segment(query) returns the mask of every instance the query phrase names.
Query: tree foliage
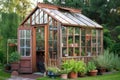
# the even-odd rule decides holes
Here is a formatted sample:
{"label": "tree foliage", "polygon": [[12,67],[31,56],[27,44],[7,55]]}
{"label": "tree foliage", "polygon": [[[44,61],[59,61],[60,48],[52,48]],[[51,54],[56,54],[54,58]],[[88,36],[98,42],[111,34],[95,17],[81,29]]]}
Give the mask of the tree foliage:
{"label": "tree foliage", "polygon": [[[30,0],[0,0],[0,5],[1,3],[0,8],[0,62],[5,62],[6,60],[5,56],[6,58],[7,48],[7,41],[9,38],[12,39],[17,39],[17,29],[19,25],[22,20],[26,15],[29,11],[30,9],[31,11],[31,4]],[[10,51],[12,50],[14,49],[10,49]]]}

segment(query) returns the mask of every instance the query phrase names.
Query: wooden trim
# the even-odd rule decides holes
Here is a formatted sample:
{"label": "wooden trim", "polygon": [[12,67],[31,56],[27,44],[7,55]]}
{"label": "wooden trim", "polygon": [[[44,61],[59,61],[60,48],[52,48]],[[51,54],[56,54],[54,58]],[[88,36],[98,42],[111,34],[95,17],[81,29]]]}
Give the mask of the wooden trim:
{"label": "wooden trim", "polygon": [[59,10],[65,10],[71,12],[78,13],[79,12],[80,14],[81,10],[80,9],[70,8],[66,7],[62,7],[55,5],[42,3],[38,3],[38,7],[41,8],[46,8]]}
{"label": "wooden trim", "polygon": [[57,39],[57,43],[58,51],[57,50],[58,54],[58,64],[59,68],[61,64],[62,59],[61,61],[62,57],[62,45],[61,47],[62,39],[62,32],[61,25],[58,21],[57,25],[57,29],[58,27],[57,32],[58,32],[57,37],[58,35]]}
{"label": "wooden trim", "polygon": [[62,23],[62,26],[71,27],[69,26],[76,27],[84,28],[97,29],[102,29],[104,28],[92,27],[94,26],[89,26],[77,25],[70,24]]}
{"label": "wooden trim", "polygon": [[32,32],[32,69],[33,73],[35,71],[37,71],[36,62],[36,28],[33,27]]}
{"label": "wooden trim", "polygon": [[48,25],[45,25],[44,30],[45,28],[45,33],[44,31],[45,35],[45,66],[47,69],[48,63]]}

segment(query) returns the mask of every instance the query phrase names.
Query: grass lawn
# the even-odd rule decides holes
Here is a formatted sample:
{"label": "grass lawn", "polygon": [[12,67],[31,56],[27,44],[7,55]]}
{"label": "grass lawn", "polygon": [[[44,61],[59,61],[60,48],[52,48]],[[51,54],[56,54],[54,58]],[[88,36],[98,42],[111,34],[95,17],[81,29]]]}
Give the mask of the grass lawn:
{"label": "grass lawn", "polygon": [[[86,77],[74,79],[67,79],[70,80],[120,80],[120,72],[116,72],[118,73],[109,74],[101,75],[93,77]],[[53,79],[46,77],[42,77],[44,78],[40,78],[36,80],[63,80],[59,78]]]}
{"label": "grass lawn", "polygon": [[3,70],[3,66],[0,65],[0,80],[5,80],[10,77],[10,73],[4,72]]}

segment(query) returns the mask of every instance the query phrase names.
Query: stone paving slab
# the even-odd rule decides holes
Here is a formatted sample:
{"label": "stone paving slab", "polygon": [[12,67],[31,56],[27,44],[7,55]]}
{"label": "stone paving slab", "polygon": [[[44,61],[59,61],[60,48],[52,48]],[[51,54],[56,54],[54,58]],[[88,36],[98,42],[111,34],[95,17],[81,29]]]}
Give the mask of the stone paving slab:
{"label": "stone paving slab", "polygon": [[36,80],[34,79],[27,78],[19,77],[16,77],[7,79],[8,80]]}

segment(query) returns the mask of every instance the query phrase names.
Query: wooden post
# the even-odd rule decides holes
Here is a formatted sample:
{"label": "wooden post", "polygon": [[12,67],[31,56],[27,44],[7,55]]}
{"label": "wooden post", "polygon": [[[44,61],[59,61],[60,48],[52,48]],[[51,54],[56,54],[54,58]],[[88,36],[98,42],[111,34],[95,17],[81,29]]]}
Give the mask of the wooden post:
{"label": "wooden post", "polygon": [[36,62],[36,28],[34,28],[36,27],[32,28],[32,68],[33,70],[31,71],[37,71]]}
{"label": "wooden post", "polygon": [[61,27],[62,27],[60,23],[58,22],[57,21],[57,26],[58,38],[57,36],[58,40],[57,42],[58,52],[58,62],[59,66],[58,64],[59,68],[61,64],[62,54],[62,49],[61,45],[62,41],[62,32]]}
{"label": "wooden post", "polygon": [[45,56],[45,66],[47,69],[48,63],[48,25],[46,25],[44,26],[45,30],[44,35],[45,33],[45,40],[44,38],[45,42],[45,54],[44,52]]}

